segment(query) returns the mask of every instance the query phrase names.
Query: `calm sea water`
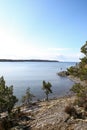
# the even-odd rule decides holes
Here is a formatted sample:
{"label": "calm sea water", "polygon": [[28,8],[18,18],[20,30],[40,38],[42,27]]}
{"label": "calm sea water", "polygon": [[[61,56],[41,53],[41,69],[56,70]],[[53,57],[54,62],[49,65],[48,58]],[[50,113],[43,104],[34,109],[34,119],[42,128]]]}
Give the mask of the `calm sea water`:
{"label": "calm sea water", "polygon": [[27,88],[30,87],[31,92],[36,96],[35,99],[41,99],[45,98],[45,95],[42,89],[42,84],[43,80],[51,82],[52,86],[53,94],[50,94],[49,96],[50,98],[63,96],[64,95],[66,94],[74,83],[68,79],[66,78],[59,77],[57,74],[61,69],[62,67],[62,70],[66,70],[68,67],[73,66],[77,63],[71,62],[0,62],[0,76],[4,76],[4,78],[6,81],[6,85],[11,86],[9,85],[13,85],[14,87],[14,93],[20,100],[23,95],[24,95]]}

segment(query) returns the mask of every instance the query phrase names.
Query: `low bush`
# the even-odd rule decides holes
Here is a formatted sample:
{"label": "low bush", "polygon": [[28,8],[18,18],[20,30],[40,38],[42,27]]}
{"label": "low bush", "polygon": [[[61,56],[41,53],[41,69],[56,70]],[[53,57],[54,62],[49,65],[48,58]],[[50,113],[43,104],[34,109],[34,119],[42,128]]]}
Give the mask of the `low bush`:
{"label": "low bush", "polygon": [[79,107],[83,107],[84,110],[87,111],[87,86],[82,86],[82,85],[78,83],[78,84],[73,85],[72,89],[71,87],[71,91],[72,91],[76,94],[76,98],[74,102],[74,105],[78,105]]}
{"label": "low bush", "polygon": [[68,114],[70,115],[68,116],[73,116],[75,119],[77,116],[77,112],[75,108],[73,107],[75,106],[69,105],[67,106],[66,106],[64,111]]}

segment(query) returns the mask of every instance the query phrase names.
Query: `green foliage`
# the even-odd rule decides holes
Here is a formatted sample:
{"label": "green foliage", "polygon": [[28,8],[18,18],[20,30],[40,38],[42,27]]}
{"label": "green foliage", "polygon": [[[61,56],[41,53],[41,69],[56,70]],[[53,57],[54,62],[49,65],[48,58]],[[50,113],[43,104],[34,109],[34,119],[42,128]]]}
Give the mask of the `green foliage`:
{"label": "green foliage", "polygon": [[81,62],[80,63],[80,67],[84,67],[85,64],[87,64],[87,57],[86,56],[82,58],[80,58]]}
{"label": "green foliage", "polygon": [[70,90],[77,94],[77,96],[80,96],[84,91],[85,87],[80,84],[81,83],[77,83],[75,84],[74,84],[72,88]]}
{"label": "green foliage", "polygon": [[82,85],[78,83],[78,84],[73,85],[72,89],[71,87],[71,92],[72,90],[75,94],[76,92],[77,100],[76,98],[75,103],[79,105],[80,106],[84,106],[82,107],[87,106],[84,104],[87,104],[87,86],[82,86]]}
{"label": "green foliage", "polygon": [[[71,67],[68,69],[67,70],[69,74],[77,77],[81,79],[81,80],[85,80],[86,83],[87,79],[87,40],[86,43],[81,47],[81,51],[84,55],[84,57],[79,60],[81,60],[79,64],[78,65],[78,66]],[[78,84],[73,85],[72,89],[71,87],[71,91],[72,91],[76,94],[76,98],[74,104],[78,104],[76,105],[83,107],[87,112],[87,86],[82,86],[82,85],[78,83]],[[71,107],[67,107],[66,110],[67,112],[71,112],[72,111]]]}
{"label": "green foliage", "polygon": [[81,60],[81,61],[79,65],[80,75],[80,79],[83,80],[87,80],[87,40],[86,43],[81,47],[81,51],[85,56],[79,60]]}
{"label": "green foliage", "polygon": [[87,80],[87,40],[86,43],[81,47],[81,51],[84,55],[84,57],[80,59],[82,61],[77,65],[79,66],[74,66],[73,68],[73,66],[67,69],[67,72],[71,75],[78,77],[82,80]]}
{"label": "green foliage", "polygon": [[18,100],[16,97],[16,96],[13,95],[13,86],[8,87],[8,86],[5,85],[5,81],[3,77],[3,75],[0,79],[0,110],[1,112],[5,111],[9,111],[7,112],[10,113],[15,104]]}
{"label": "green foliage", "polygon": [[67,72],[70,74],[68,75],[78,76],[79,70],[76,66],[71,66],[71,67],[67,69]]}
{"label": "green foliage", "polygon": [[80,71],[80,76],[79,76],[81,80],[87,80],[87,69],[86,68],[82,68]]}
{"label": "green foliage", "polygon": [[87,56],[87,40],[86,42],[81,48],[81,52],[85,55]]}
{"label": "green foliage", "polygon": [[32,100],[33,97],[36,97],[30,92],[30,88],[28,87],[25,94],[22,98],[22,103],[27,104],[25,105],[29,105]]}
{"label": "green foliage", "polygon": [[50,82],[46,83],[47,82],[43,81],[43,85],[42,89],[43,89],[46,95],[46,100],[48,100],[48,96],[51,92],[52,93],[51,87],[52,87],[51,83]]}

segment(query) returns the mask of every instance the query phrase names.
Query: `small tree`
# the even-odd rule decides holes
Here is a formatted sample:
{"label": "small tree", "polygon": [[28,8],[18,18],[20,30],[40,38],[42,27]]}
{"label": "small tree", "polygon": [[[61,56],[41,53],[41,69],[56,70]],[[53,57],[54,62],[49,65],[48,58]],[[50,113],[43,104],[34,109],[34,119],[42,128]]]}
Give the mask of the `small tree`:
{"label": "small tree", "polygon": [[43,81],[43,85],[42,89],[43,89],[46,95],[46,99],[48,102],[48,96],[51,92],[52,93],[51,87],[52,87],[51,83],[50,82],[46,83],[47,82]]}
{"label": "small tree", "polygon": [[15,104],[18,100],[16,97],[16,96],[13,95],[13,86],[8,87],[8,86],[5,85],[5,81],[3,77],[3,75],[0,79],[0,110],[1,112],[5,111],[9,111],[7,112],[10,113]]}
{"label": "small tree", "polygon": [[29,105],[32,100],[33,97],[36,97],[30,92],[30,88],[28,87],[25,94],[22,98],[22,103]]}

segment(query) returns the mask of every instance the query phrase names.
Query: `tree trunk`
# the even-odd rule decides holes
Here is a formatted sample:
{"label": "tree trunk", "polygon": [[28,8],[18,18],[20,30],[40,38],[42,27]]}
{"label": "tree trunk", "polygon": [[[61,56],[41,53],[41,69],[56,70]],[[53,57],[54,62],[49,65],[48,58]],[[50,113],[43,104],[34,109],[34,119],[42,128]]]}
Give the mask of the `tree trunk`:
{"label": "tree trunk", "polygon": [[46,94],[46,99],[48,102],[48,94]]}

